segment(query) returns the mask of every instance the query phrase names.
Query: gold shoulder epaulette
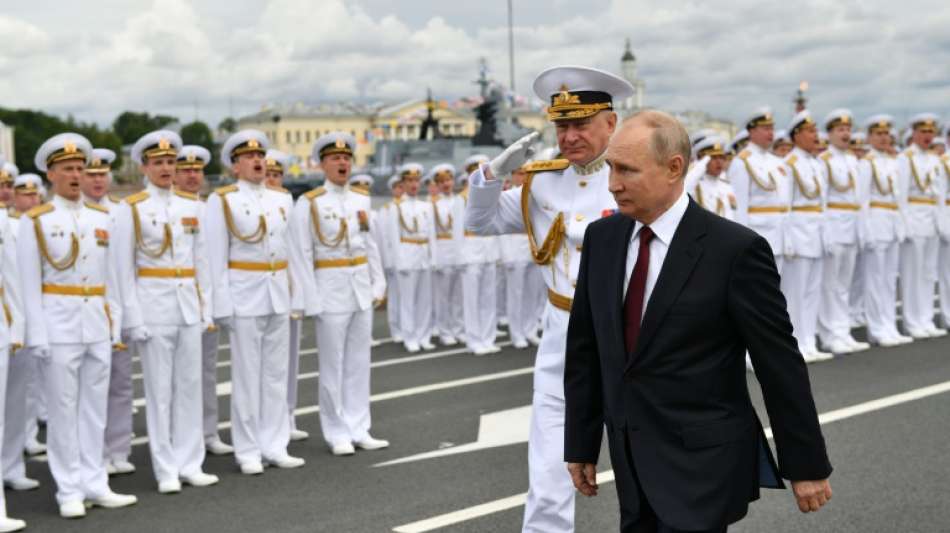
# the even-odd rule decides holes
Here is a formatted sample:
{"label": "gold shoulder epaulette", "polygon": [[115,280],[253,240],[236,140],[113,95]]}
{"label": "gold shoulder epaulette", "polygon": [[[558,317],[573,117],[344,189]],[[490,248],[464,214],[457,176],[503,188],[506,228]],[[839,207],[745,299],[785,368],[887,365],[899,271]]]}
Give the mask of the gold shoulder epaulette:
{"label": "gold shoulder epaulette", "polygon": [[102,205],[92,202],[86,201],[88,202],[84,202],[85,206],[91,209],[102,212],[108,214],[110,209]]}
{"label": "gold shoulder epaulette", "polygon": [[544,160],[527,163],[523,168],[526,172],[533,173],[539,172],[563,170],[570,166],[570,161],[566,159],[555,159],[553,160]]}
{"label": "gold shoulder epaulette", "polygon": [[25,213],[30,219],[35,219],[44,214],[54,211],[55,207],[50,203],[44,203],[29,210]]}
{"label": "gold shoulder epaulette", "polygon": [[320,186],[304,194],[304,196],[311,200],[320,196],[326,193],[326,189],[322,186]]}
{"label": "gold shoulder epaulette", "polygon": [[351,186],[350,189],[351,191],[362,195],[369,196],[370,192],[368,188],[360,186]]}
{"label": "gold shoulder epaulette", "polygon": [[748,159],[749,156],[750,158],[751,152],[747,150],[743,150],[738,154],[739,159],[744,160]]}
{"label": "gold shoulder epaulette", "polygon": [[177,196],[194,201],[198,201],[199,199],[198,195],[184,191],[178,190],[176,189],[174,192]]}
{"label": "gold shoulder epaulette", "polygon": [[288,190],[284,188],[279,186],[275,186],[267,185],[266,188],[273,191],[287,194],[291,194]]}
{"label": "gold shoulder epaulette", "polygon": [[16,211],[12,211],[14,212],[10,212],[8,216],[11,218],[15,219],[19,219],[21,217],[21,213]]}
{"label": "gold shoulder epaulette", "polygon": [[903,154],[909,157],[911,157],[913,154],[913,150],[909,148],[903,153]]}
{"label": "gold shoulder epaulette", "polygon": [[131,195],[125,198],[125,200],[129,205],[133,205],[142,201],[150,197],[148,191],[141,191]]}
{"label": "gold shoulder epaulette", "polygon": [[110,194],[107,196],[109,200],[115,203],[120,203],[122,199],[117,196],[113,194]]}
{"label": "gold shoulder epaulette", "polygon": [[238,186],[234,184],[225,186],[215,189],[215,193],[221,196],[234,192],[238,191]]}
{"label": "gold shoulder epaulette", "polygon": [[787,165],[793,166],[797,160],[797,156],[794,154],[792,154],[787,157],[785,161]]}
{"label": "gold shoulder epaulette", "polygon": [[828,151],[822,153],[819,157],[823,160],[827,162],[828,161],[832,158],[832,154]]}

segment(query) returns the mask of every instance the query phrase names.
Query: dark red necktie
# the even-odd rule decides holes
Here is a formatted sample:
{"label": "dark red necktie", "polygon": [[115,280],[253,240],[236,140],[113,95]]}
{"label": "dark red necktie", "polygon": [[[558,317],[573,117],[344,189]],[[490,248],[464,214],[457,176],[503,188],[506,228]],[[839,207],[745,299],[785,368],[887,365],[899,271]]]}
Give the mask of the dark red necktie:
{"label": "dark red necktie", "polygon": [[624,334],[625,346],[627,354],[633,353],[639,336],[643,311],[647,277],[650,258],[650,250],[649,245],[655,235],[649,226],[644,226],[639,232],[639,250],[635,266],[629,282],[624,304]]}

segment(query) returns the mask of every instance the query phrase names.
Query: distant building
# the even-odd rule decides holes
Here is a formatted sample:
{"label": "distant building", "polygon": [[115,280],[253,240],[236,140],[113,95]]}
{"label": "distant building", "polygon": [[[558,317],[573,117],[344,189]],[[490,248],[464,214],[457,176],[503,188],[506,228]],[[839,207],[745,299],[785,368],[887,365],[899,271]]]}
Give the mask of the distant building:
{"label": "distant building", "polygon": [[14,142],[14,132],[13,128],[6,125],[2,122],[0,122],[0,153],[8,162],[16,163],[15,159]]}
{"label": "distant building", "polygon": [[733,138],[738,131],[737,127],[731,120],[714,117],[703,111],[691,110],[671,112],[685,127],[690,133],[703,129],[711,129],[717,131],[727,141]]}
{"label": "distant building", "polygon": [[630,114],[643,108],[644,104],[645,88],[645,83],[637,77],[637,71],[636,58],[632,51],[629,37],[625,43],[625,49],[621,59],[621,76],[633,85],[635,93],[621,104],[621,114],[625,116]]}

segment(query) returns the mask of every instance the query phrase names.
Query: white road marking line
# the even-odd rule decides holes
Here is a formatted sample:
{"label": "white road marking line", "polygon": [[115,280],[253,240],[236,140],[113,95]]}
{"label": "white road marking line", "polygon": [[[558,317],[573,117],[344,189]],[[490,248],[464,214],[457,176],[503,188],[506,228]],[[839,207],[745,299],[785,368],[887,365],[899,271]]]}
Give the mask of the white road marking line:
{"label": "white road marking line", "polygon": [[[391,530],[396,533],[423,533],[525,505],[527,493],[521,493],[464,509],[440,515],[408,524],[395,527]],[[950,380],[940,383],[826,412],[819,415],[819,425],[824,425],[943,393],[950,392]],[[598,484],[611,482],[615,479],[612,469],[602,472],[598,472]],[[768,439],[772,440],[772,431],[770,427],[764,429]]]}
{"label": "white road marking line", "polygon": [[[533,366],[516,369],[443,382],[424,385],[382,393],[375,394],[370,397],[370,402],[373,403],[409,397],[433,392],[489,382],[531,374],[534,370]],[[295,409],[294,414],[298,416],[309,415],[319,412],[319,405],[314,405]],[[136,446],[148,443],[148,436],[132,439],[132,445]],[[229,429],[231,425],[230,421],[218,423],[218,429]]]}

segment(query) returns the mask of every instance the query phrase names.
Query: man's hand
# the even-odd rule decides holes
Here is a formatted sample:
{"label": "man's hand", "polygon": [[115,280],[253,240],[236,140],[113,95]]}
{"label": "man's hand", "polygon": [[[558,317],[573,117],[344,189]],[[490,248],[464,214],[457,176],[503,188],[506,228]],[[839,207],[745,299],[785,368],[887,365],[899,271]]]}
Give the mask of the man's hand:
{"label": "man's hand", "polygon": [[151,339],[151,334],[149,330],[146,326],[137,326],[135,327],[129,328],[123,332],[123,337],[134,343],[141,343],[146,342]]}
{"label": "man's hand", "polygon": [[815,512],[832,499],[832,490],[828,479],[816,481],[791,481],[792,488],[800,510],[802,513]]}
{"label": "man's hand", "polygon": [[578,491],[584,495],[589,497],[596,496],[598,488],[596,481],[596,465],[589,463],[568,463],[567,467],[572,479],[573,484]]}
{"label": "man's hand", "polygon": [[494,179],[503,178],[522,166],[533,153],[532,147],[534,143],[541,134],[538,132],[533,132],[518,140],[506,149],[489,163],[489,171],[485,178],[488,179]]}

